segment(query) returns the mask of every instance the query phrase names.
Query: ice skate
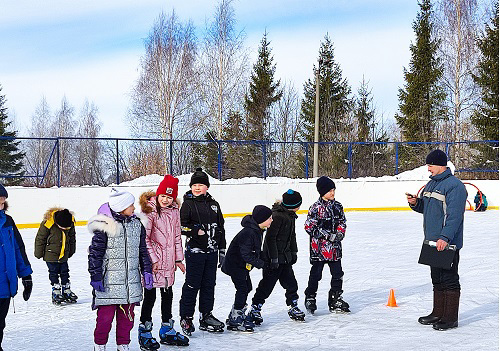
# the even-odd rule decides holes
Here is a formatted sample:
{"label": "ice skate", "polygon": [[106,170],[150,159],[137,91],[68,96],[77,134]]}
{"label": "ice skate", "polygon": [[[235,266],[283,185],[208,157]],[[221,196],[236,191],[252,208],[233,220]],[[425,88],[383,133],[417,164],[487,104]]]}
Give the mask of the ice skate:
{"label": "ice skate", "polygon": [[130,348],[128,344],[123,344],[121,345],[117,345],[117,351],[129,351],[130,349]]}
{"label": "ice skate", "polygon": [[152,335],[152,327],[153,325],[151,321],[147,321],[139,325],[138,332],[138,337],[139,341],[140,349],[144,351],[153,351],[159,349],[160,345],[155,339]]}
{"label": "ice skate", "polygon": [[68,283],[62,286],[62,294],[64,298],[65,302],[72,303],[76,303],[78,298],[78,296],[71,291],[70,287],[70,283]]}
{"label": "ice skate", "polygon": [[249,314],[245,316],[246,305],[243,309],[239,310],[234,309],[234,305],[226,321],[227,329],[233,331],[254,332],[254,324],[252,320],[252,316]]}
{"label": "ice skate", "polygon": [[305,307],[308,313],[313,314],[317,309],[317,307],[315,295],[305,296]]}
{"label": "ice skate", "polygon": [[94,346],[93,350],[96,351],[106,351],[106,345],[93,344],[95,345]]}
{"label": "ice skate", "polygon": [[252,317],[251,318],[252,322],[257,326],[259,326],[263,323],[263,319],[261,313],[262,304],[255,305],[257,304],[252,304],[250,312],[247,314]]}
{"label": "ice skate", "polygon": [[191,336],[195,329],[193,321],[193,317],[182,317],[180,323],[182,329],[184,334]]}
{"label": "ice skate", "polygon": [[299,309],[297,302],[295,299],[289,307],[288,313],[289,317],[293,320],[300,321],[302,322],[305,321],[305,316],[304,312]]}
{"label": "ice skate", "polygon": [[329,311],[333,313],[350,313],[349,304],[343,300],[341,295],[343,291],[339,289],[339,291],[330,292],[328,304],[329,306]]}
{"label": "ice skate", "polygon": [[162,344],[180,346],[189,346],[189,339],[185,336],[178,332],[174,328],[174,320],[170,319],[168,323],[162,323],[161,327],[159,331],[160,343]]}
{"label": "ice skate", "polygon": [[206,313],[202,313],[200,316],[199,324],[199,329],[202,330],[210,332],[223,332],[225,327],[224,323],[219,320],[213,316],[214,315],[210,312]]}
{"label": "ice skate", "polygon": [[66,301],[64,297],[61,292],[61,285],[59,284],[53,284],[52,289],[52,303],[56,305],[62,305],[60,304]]}

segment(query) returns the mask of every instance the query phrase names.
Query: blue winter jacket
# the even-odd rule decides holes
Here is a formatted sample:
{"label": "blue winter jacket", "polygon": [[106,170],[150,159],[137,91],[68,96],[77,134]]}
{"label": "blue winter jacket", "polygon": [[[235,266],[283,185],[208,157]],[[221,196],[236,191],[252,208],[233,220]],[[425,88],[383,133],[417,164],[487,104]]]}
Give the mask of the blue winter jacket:
{"label": "blue winter jacket", "polygon": [[448,167],[446,171],[435,176],[430,176],[431,180],[427,183],[419,197],[415,206],[409,206],[415,211],[424,214],[423,223],[425,239],[435,241],[442,239],[452,245],[456,245],[458,249],[462,248],[463,242],[463,226],[466,198],[467,200],[467,193],[464,184],[452,174]]}
{"label": "blue winter jacket", "polygon": [[6,215],[4,210],[0,210],[0,298],[9,298],[16,295],[18,288],[18,278],[24,277],[32,274],[32,271],[24,249],[24,244],[15,224],[13,220],[10,216]]}

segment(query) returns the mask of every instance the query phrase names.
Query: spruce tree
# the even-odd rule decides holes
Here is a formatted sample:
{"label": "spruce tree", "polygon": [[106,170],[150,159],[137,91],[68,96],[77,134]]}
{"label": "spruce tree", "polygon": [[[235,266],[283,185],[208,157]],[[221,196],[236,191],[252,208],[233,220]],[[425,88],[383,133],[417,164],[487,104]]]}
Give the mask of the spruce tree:
{"label": "spruce tree", "polygon": [[375,110],[373,106],[373,98],[372,93],[368,86],[368,85],[363,76],[363,80],[359,89],[358,90],[358,96],[356,100],[355,109],[354,115],[358,125],[357,132],[357,141],[363,142],[364,141],[374,140],[373,136],[374,135],[370,136],[370,131],[374,126]]}
{"label": "spruce tree", "polygon": [[[0,139],[0,178],[3,183],[10,185],[19,185],[24,180],[21,178],[2,178],[1,175],[6,175],[22,177],[25,173],[22,161],[25,154],[19,150],[19,141],[15,141],[15,139]],[[17,131],[8,131],[11,124],[8,120],[7,107],[5,106],[6,100],[4,95],[1,95],[2,88],[0,85],[0,136],[11,137],[17,137]]]}

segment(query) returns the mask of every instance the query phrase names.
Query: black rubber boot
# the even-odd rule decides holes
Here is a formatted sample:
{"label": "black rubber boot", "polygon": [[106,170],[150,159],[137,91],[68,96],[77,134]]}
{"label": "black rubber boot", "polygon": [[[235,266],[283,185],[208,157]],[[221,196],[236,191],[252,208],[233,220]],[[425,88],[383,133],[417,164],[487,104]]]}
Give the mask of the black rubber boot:
{"label": "black rubber boot", "polygon": [[418,322],[424,325],[431,325],[439,321],[443,315],[445,302],[445,295],[444,291],[434,290],[433,307],[433,311],[429,315],[418,318]]}
{"label": "black rubber boot", "polygon": [[444,291],[445,295],[445,306],[443,315],[441,319],[432,326],[436,330],[446,330],[458,327],[458,315],[460,294],[460,290],[456,290],[448,290]]}

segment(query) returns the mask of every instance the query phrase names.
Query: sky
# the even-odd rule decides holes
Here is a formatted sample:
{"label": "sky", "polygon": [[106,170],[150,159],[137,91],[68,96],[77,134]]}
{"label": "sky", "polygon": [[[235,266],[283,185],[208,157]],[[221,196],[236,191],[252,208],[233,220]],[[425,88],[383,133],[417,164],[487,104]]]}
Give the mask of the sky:
{"label": "sky", "polygon": [[[129,137],[129,129],[124,118],[130,105],[130,92],[138,76],[140,59],[144,52],[144,42],[155,20],[162,11],[168,13],[174,9],[181,21],[191,20],[201,37],[206,24],[213,16],[215,1],[141,0],[74,1],[58,0],[37,1],[19,0],[0,0],[0,84],[7,101],[6,105],[20,136],[26,136],[31,117],[44,96],[53,111],[57,110],[64,96],[78,113],[86,99],[98,106],[103,135],[114,137]],[[412,23],[418,11],[417,0],[316,0],[312,2],[293,0],[253,1],[233,0],[236,19],[236,28],[245,32],[245,45],[250,49],[249,66],[254,64],[262,35],[267,31],[276,65],[276,78],[293,84],[301,94],[304,81],[313,77],[313,66],[317,60],[320,43],[328,32],[335,48],[335,57],[354,92],[358,89],[363,78],[370,83],[378,114],[391,121],[398,107],[397,91],[403,84],[403,67],[407,67],[410,59],[409,46],[414,38]]]}

